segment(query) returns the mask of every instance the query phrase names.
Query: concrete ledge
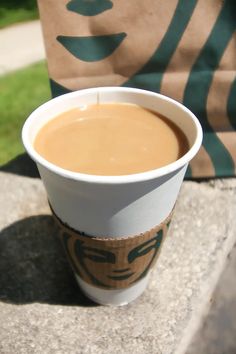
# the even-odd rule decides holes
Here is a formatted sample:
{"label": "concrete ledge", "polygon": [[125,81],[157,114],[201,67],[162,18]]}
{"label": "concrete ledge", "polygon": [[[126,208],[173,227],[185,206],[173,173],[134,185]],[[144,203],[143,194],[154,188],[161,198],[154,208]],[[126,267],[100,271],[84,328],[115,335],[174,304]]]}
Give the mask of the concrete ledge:
{"label": "concrete ledge", "polygon": [[236,243],[227,260],[227,265],[219,280],[215,291],[212,298],[212,304],[210,310],[204,318],[199,329],[193,339],[191,345],[189,345],[186,354],[214,354],[219,353],[232,354],[236,353],[236,343],[235,339],[236,327],[236,284],[235,280],[236,268]]}
{"label": "concrete ledge", "polygon": [[185,353],[195,333],[200,325],[202,317],[210,303],[210,299],[236,238],[236,179],[198,183],[194,182],[185,182],[181,191],[169,235],[164,245],[158,264],[152,274],[148,289],[138,300],[127,306],[118,308],[97,306],[85,298],[77,286],[56,235],[58,231],[53,221],[48,208],[44,189],[39,179],[18,176],[10,173],[0,172],[0,203],[1,207],[0,220],[0,307],[1,314],[0,333],[0,352],[5,354],[60,353],[113,353],[143,353]]}

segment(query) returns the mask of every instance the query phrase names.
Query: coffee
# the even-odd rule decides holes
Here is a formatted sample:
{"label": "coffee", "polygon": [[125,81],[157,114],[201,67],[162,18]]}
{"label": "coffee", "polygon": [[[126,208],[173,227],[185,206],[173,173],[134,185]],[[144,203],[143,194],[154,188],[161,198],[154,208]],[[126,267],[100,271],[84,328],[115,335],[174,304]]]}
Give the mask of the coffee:
{"label": "coffee", "polygon": [[67,170],[86,174],[114,176],[138,173],[147,171],[162,167],[178,159],[186,153],[189,147],[187,139],[183,132],[170,120],[155,112],[134,104],[118,103],[101,103],[73,109],[65,112],[56,117],[43,126],[36,136],[34,144],[35,150],[48,161]]}

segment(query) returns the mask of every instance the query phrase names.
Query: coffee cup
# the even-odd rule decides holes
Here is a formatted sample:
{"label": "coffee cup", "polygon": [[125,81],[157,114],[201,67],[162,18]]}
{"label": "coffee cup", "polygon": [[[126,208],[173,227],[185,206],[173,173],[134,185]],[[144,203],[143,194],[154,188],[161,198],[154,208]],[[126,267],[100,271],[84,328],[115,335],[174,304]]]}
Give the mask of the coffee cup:
{"label": "coffee cup", "polygon": [[[36,109],[27,119],[22,130],[22,138],[26,151],[36,163],[41,177],[47,192],[49,203],[56,220],[61,228],[61,238],[69,260],[73,268],[77,282],[84,293],[95,302],[106,305],[124,305],[134,300],[143,293],[147,286],[151,270],[157,259],[167,233],[174,207],[188,164],[198,151],[202,141],[202,130],[199,122],[192,112],[181,104],[168,97],[152,92],[133,88],[111,87],[101,87],[81,90],[66,94],[53,99]],[[145,172],[115,176],[101,176],[85,174],[66,170],[48,161],[35,150],[34,143],[37,134],[44,125],[61,113],[77,107],[100,103],[112,103],[114,102],[135,104],[161,114],[176,124],[183,132],[188,139],[189,149],[181,158],[163,167]]]}

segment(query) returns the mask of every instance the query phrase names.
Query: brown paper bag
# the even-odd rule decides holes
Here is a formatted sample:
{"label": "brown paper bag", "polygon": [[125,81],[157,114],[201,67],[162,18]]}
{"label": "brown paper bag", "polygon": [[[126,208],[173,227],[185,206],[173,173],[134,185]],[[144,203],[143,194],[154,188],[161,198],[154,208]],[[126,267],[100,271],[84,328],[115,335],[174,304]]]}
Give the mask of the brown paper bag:
{"label": "brown paper bag", "polygon": [[97,86],[125,86],[136,87],[162,93],[183,103],[195,113],[201,122],[204,132],[203,145],[195,159],[191,162],[187,176],[192,178],[235,175],[236,157],[236,82],[235,78],[236,66],[236,0],[230,0],[144,0],[58,0],[38,0],[45,42],[52,93],[55,96],[78,89]]}

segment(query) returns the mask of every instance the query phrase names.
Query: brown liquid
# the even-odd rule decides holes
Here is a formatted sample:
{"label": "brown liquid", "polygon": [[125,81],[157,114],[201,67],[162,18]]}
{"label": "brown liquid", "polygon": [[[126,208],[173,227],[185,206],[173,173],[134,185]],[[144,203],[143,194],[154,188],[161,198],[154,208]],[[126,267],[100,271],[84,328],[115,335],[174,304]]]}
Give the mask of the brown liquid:
{"label": "brown liquid", "polygon": [[50,162],[65,169],[77,172],[96,175],[123,175],[143,172],[161,167],[177,160],[187,152],[188,148],[188,142],[183,132],[174,124],[166,118],[154,112],[133,104],[111,103],[109,104],[97,104],[88,106],[84,109],[77,108],[63,113],[50,121],[40,130],[36,137],[34,145],[37,152]]}

